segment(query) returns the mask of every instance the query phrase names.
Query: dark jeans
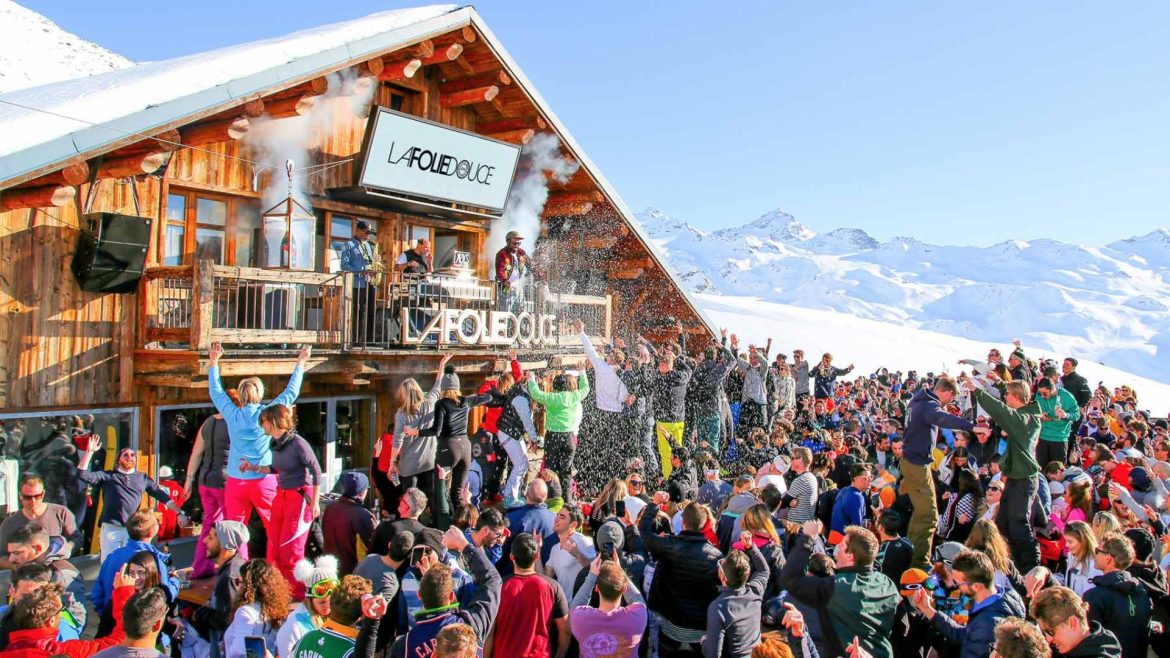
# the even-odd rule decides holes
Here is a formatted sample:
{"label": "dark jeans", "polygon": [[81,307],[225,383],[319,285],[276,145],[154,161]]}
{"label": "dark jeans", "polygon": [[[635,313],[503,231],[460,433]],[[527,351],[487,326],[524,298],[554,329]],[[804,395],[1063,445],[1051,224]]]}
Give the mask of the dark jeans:
{"label": "dark jeans", "polygon": [[[460,503],[460,495],[463,488],[467,486],[468,476],[472,458],[472,452],[470,440],[467,436],[440,438],[436,462],[441,467],[451,469],[452,477],[449,489],[450,509],[454,512]],[[443,524],[436,527],[446,528],[450,519],[442,519]],[[441,493],[437,488],[435,493],[436,499],[441,498]]]}
{"label": "dark jeans", "polygon": [[376,289],[372,286],[356,287],[352,288],[353,303],[352,322],[353,342],[357,344],[366,344],[376,341],[375,332],[376,298]]}
{"label": "dark jeans", "polygon": [[1034,478],[1027,479],[1007,479],[996,519],[998,528],[1009,544],[1013,560],[1020,572],[1025,574],[1040,563],[1039,546],[1030,521],[1033,505],[1038,492],[1038,481]]}
{"label": "dark jeans", "polygon": [[572,485],[573,463],[577,444],[577,438],[576,433],[568,432],[547,432],[545,446],[545,466],[559,477],[565,503],[573,502]]}
{"label": "dark jeans", "polygon": [[1038,440],[1036,454],[1037,460],[1042,470],[1051,462],[1059,462],[1067,464],[1067,444],[1062,441],[1058,442],[1042,440]]}
{"label": "dark jeans", "polygon": [[[396,515],[399,500],[403,490],[400,485],[395,485],[388,475],[375,467],[371,469],[371,477],[376,489],[382,500],[382,509],[387,511],[392,514]],[[377,518],[376,523],[382,520]]]}

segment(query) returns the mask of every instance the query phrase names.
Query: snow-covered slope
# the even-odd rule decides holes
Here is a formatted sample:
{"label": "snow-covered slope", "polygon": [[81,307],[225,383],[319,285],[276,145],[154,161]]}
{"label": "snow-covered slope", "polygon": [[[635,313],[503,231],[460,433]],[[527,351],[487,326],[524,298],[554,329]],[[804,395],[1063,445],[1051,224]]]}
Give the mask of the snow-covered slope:
{"label": "snow-covered slope", "polygon": [[[984,358],[991,345],[1005,351],[1011,344],[973,340],[886,322],[866,319],[835,312],[768,302],[746,297],[705,294],[697,294],[696,298],[700,306],[716,324],[738,334],[741,344],[764,344],[769,336],[774,339],[772,355],[783,350],[790,360],[793,349],[803,349],[814,362],[825,350],[834,353],[835,365],[846,366],[854,363],[857,374],[868,374],[882,367],[926,372],[957,374],[965,368],[957,363],[960,358]],[[1140,406],[1158,416],[1170,416],[1170,385],[1082,359],[1078,370],[1095,387],[1100,381],[1111,388],[1123,384],[1132,385],[1139,396]],[[1063,358],[1066,352],[1032,348],[1025,343],[1029,353],[1037,357]]]}
{"label": "snow-covered slope", "polygon": [[823,310],[1002,346],[1018,336],[1027,345],[1096,362],[1170,384],[1170,232],[1163,230],[1098,247],[1086,247],[1050,240],[1012,241],[983,248],[932,245],[913,238],[894,238],[882,244],[859,229],[842,229],[816,235],[782,210],[773,211],[746,225],[707,233],[651,209],[637,216],[688,287],[697,292],[752,298],[810,309]]}
{"label": "snow-covered slope", "polygon": [[124,68],[134,65],[130,60],[62,29],[51,20],[10,0],[0,0],[0,93]]}

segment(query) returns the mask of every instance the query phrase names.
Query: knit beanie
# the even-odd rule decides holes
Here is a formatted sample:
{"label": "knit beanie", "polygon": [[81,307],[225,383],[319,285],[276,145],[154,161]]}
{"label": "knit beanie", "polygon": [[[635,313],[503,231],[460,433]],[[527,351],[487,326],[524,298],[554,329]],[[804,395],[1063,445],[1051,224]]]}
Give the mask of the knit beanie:
{"label": "knit beanie", "polygon": [[236,521],[225,520],[217,522],[214,526],[218,540],[223,549],[228,550],[237,550],[240,546],[248,543],[250,539],[250,533],[246,525]]}
{"label": "knit beanie", "polygon": [[331,555],[321,555],[314,561],[302,559],[295,564],[293,575],[295,579],[307,588],[311,588],[316,583],[328,580],[338,580],[338,561],[336,557]]}

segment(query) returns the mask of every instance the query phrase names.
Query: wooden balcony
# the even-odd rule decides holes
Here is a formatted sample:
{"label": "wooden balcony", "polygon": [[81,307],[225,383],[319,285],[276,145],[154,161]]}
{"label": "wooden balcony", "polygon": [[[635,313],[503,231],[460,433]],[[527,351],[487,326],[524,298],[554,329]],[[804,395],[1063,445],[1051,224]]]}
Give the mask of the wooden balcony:
{"label": "wooden balcony", "polygon": [[453,353],[461,371],[489,371],[501,365],[504,353],[514,349],[531,368],[580,362],[582,350],[571,323],[581,318],[591,341],[598,344],[611,340],[611,297],[551,293],[536,286],[501,294],[494,283],[453,276],[403,280],[390,272],[366,281],[373,293],[355,286],[355,273],[298,272],[224,266],[201,260],[192,266],[158,267],[147,270],[140,288],[139,339],[135,357],[138,383],[186,386],[206,386],[206,351],[214,341],[222,343],[228,353],[223,374],[229,375],[238,361],[241,373],[281,375],[290,372],[299,346],[313,345],[315,356],[309,373],[360,384],[365,378],[426,369],[442,353]]}

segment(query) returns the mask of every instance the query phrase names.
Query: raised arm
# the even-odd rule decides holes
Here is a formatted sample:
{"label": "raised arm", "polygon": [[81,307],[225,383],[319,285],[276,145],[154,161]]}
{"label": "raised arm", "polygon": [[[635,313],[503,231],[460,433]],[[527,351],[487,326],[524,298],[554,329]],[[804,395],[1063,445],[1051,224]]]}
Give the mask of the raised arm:
{"label": "raised arm", "polygon": [[526,432],[529,436],[535,438],[538,434],[532,416],[532,410],[528,399],[521,395],[516,395],[512,401],[512,405],[518,414]]}
{"label": "raised arm", "polygon": [[220,414],[227,415],[233,410],[237,408],[235,404],[227,394],[222,384],[220,373],[219,362],[224,352],[221,342],[212,342],[209,351],[209,367],[208,374],[209,394],[214,405]]}
{"label": "raised arm", "polygon": [[294,404],[299,394],[306,366],[308,361],[311,356],[311,346],[304,346],[299,351],[297,364],[291,376],[285,390],[273,400],[272,405],[279,404],[290,407]]}

